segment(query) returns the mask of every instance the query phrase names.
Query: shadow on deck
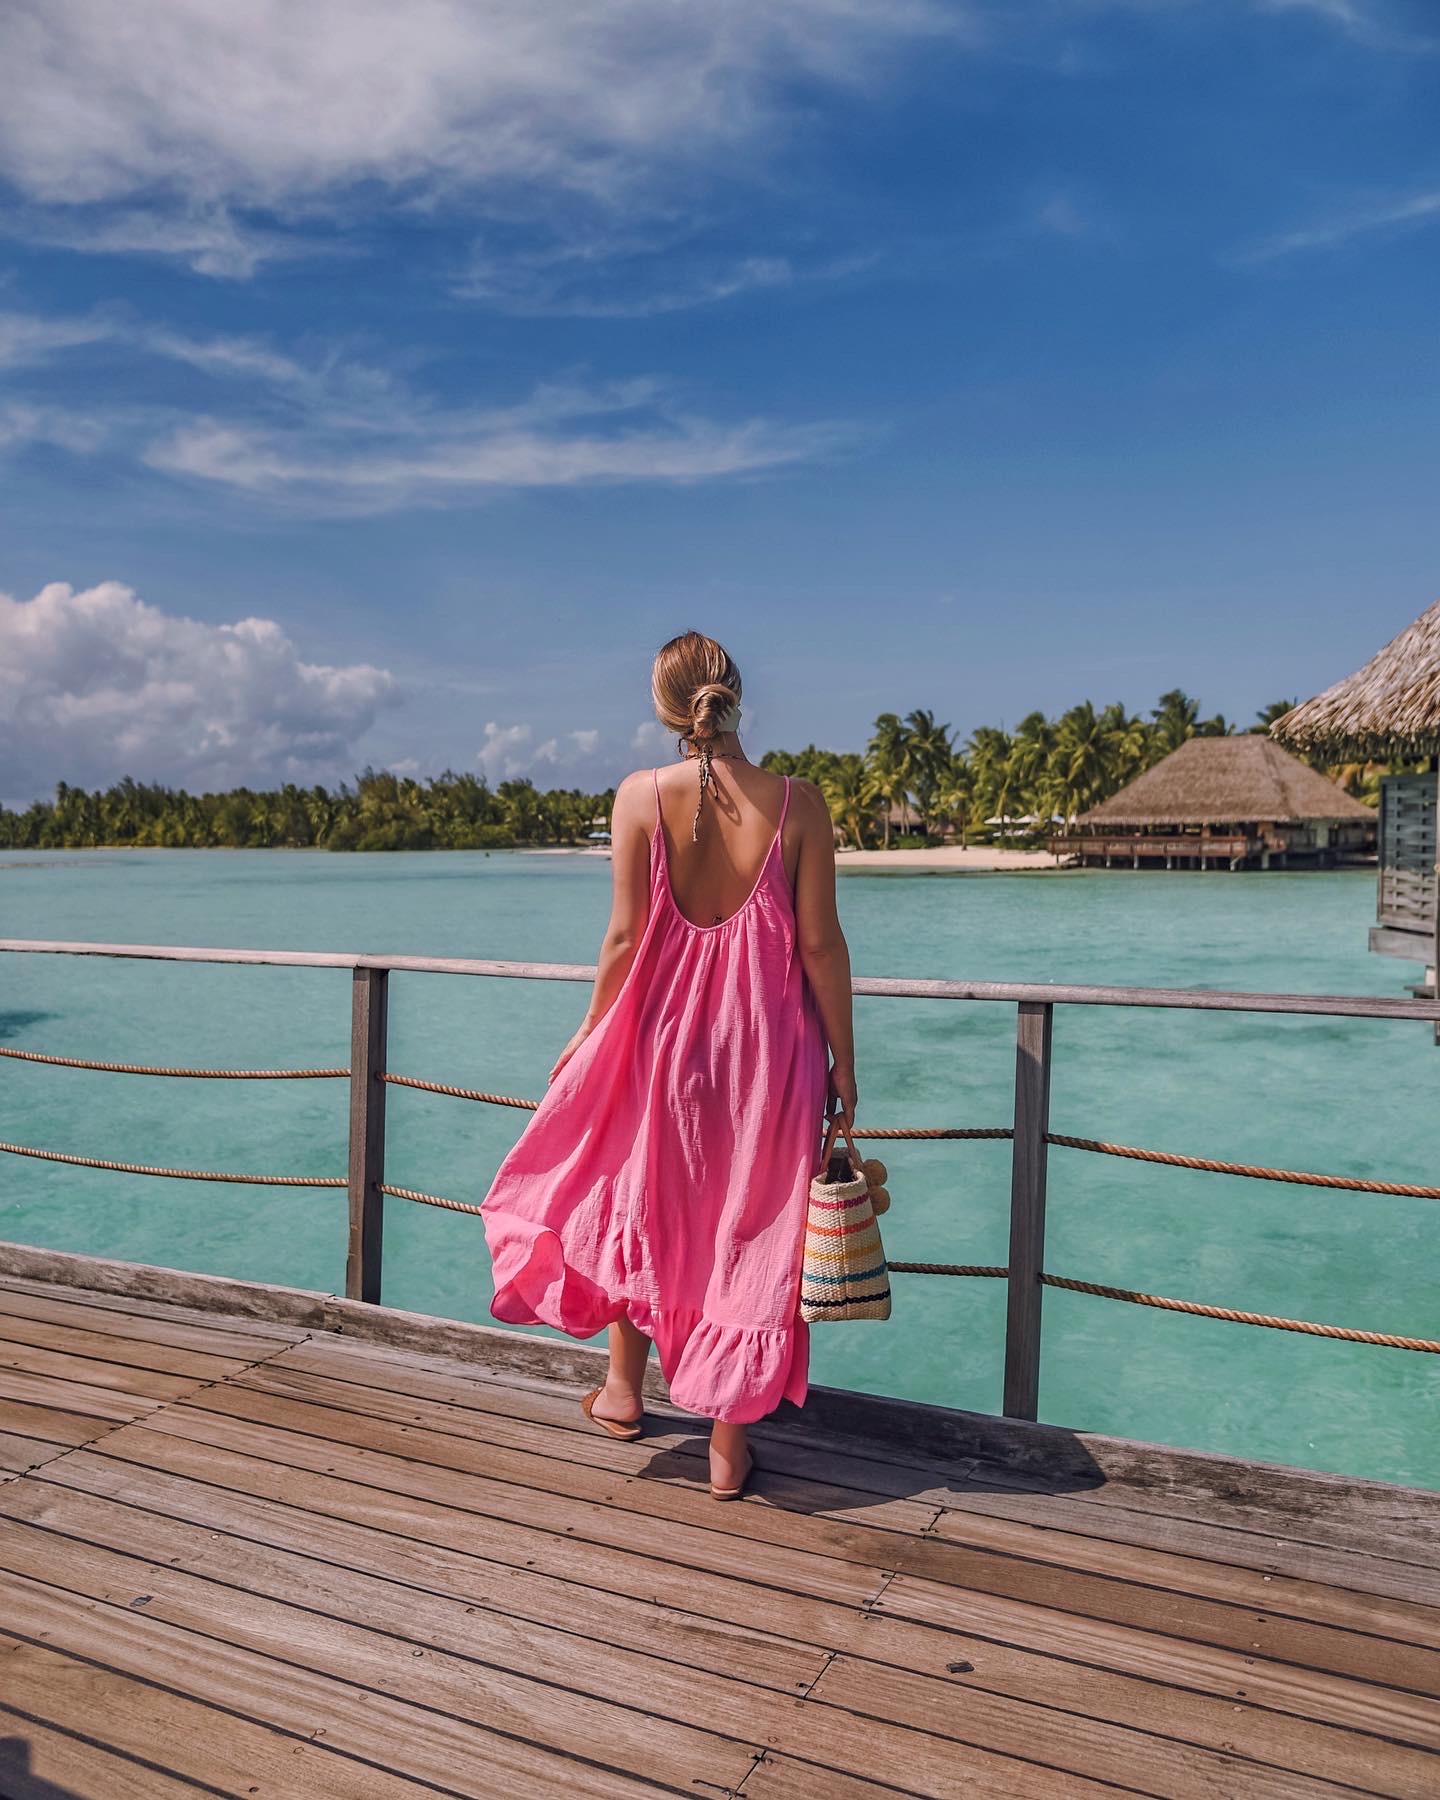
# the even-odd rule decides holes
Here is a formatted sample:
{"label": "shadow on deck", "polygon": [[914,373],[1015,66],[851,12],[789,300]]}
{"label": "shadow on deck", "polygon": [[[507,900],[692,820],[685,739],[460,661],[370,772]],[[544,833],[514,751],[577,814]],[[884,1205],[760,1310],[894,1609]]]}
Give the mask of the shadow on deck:
{"label": "shadow on deck", "polygon": [[3,1263],[68,1279],[0,1274],[0,1793],[8,1800],[171,1800],[172,1796],[738,1796],[759,1800],[858,1800],[869,1795],[1435,1795],[1440,1784],[1440,1496],[818,1390],[807,1411],[757,1428],[754,1494],[724,1508],[708,1498],[703,1427],[657,1399],[646,1438],[622,1444],[586,1425],[575,1402],[598,1353],[549,1340],[428,1321],[315,1295],[15,1251]]}

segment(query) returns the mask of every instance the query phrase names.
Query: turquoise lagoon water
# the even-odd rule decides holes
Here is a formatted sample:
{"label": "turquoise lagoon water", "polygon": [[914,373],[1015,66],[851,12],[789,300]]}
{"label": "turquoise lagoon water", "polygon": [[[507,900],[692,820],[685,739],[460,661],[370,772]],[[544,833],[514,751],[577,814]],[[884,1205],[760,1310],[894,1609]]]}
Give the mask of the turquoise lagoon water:
{"label": "turquoise lagoon water", "polygon": [[[839,887],[857,974],[1399,994],[1411,970],[1365,950],[1374,880],[1365,874],[1078,873],[946,877],[848,872]],[[508,853],[369,856],[257,852],[0,853],[0,936],[591,961],[608,912],[609,863],[597,857]],[[1430,1184],[1440,1168],[1440,1056],[1423,1024],[1062,1007],[1056,1017],[1053,1130],[1240,1160]],[[1211,1322],[1050,1290],[1045,1299],[1041,1416],[1067,1425],[1440,1487],[1439,1359]],[[1307,1190],[1054,1150],[1046,1264],[1061,1273],[1253,1310],[1432,1338],[1440,1335],[1435,1202]],[[45,957],[0,957],[0,1037],[7,1045],[94,1058],[245,1067],[344,1063],[349,1055],[347,973]],[[159,1181],[0,1157],[0,1237],[54,1247],[332,1290],[344,1281],[344,1193]],[[114,1159],[265,1172],[343,1174],[346,1084],[155,1081],[0,1060],[0,1137]],[[870,999],[857,1002],[862,1125],[1003,1125],[1013,1100],[1012,1006]],[[587,1000],[575,984],[393,976],[391,1068],[453,1083],[534,1097]],[[1003,1283],[899,1276],[893,1321],[815,1329],[813,1379],[994,1412],[1001,1402]],[[885,1231],[895,1259],[1001,1263],[1007,1255],[1008,1146],[883,1144],[895,1201]],[[396,1183],[477,1201],[527,1115],[391,1089],[387,1177]],[[386,1229],[385,1299],[398,1305],[485,1322],[491,1287],[479,1220],[391,1200]]]}

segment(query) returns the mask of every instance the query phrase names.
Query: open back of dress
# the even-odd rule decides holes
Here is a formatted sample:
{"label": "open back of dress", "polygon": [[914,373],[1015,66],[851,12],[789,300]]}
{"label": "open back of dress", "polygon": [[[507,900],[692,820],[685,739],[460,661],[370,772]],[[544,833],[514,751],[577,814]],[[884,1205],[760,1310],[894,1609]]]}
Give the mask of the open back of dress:
{"label": "open back of dress", "polygon": [[587,1338],[623,1315],[654,1340],[676,1404],[736,1423],[760,1418],[784,1399],[803,1402],[808,1378],[808,1329],[797,1313],[807,1196],[825,1104],[826,1054],[823,1028],[797,952],[793,898],[780,850],[791,785],[787,776],[781,819],[747,899],[716,924],[696,924],[679,911],[670,884],[656,773],[648,921],[617,1000],[560,1072],[496,1174],[481,1211],[494,1268],[493,1317],[512,1324],[545,1324]]}

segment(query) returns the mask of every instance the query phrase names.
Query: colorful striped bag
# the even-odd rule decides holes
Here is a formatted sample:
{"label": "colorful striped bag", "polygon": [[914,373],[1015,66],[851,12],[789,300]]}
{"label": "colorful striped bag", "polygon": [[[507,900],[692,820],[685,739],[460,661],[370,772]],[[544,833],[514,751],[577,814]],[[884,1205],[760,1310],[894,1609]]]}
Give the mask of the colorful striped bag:
{"label": "colorful striped bag", "polygon": [[819,1170],[810,1185],[800,1291],[800,1317],[808,1322],[889,1318],[892,1309],[886,1261],[864,1163],[857,1153],[848,1125],[843,1125],[851,1174],[844,1175],[844,1156],[831,1157],[844,1118],[837,1112],[828,1121]]}

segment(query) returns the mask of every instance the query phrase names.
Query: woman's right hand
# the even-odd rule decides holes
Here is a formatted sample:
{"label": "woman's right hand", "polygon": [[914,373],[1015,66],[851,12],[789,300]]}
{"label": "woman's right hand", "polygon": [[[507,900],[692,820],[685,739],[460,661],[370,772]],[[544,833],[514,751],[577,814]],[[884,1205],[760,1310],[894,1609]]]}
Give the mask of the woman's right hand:
{"label": "woman's right hand", "polygon": [[832,1064],[829,1071],[829,1105],[827,1109],[832,1112],[838,1109],[847,1129],[853,1129],[858,1097],[854,1069]]}

